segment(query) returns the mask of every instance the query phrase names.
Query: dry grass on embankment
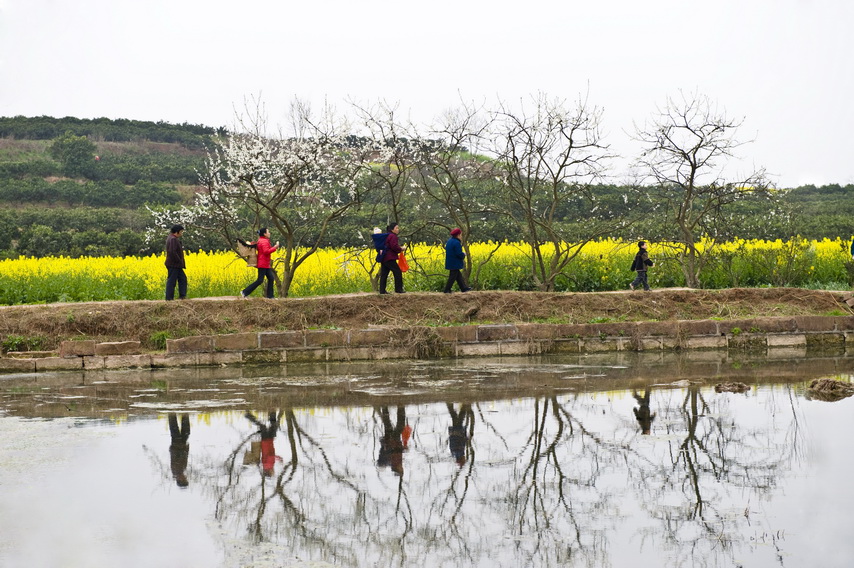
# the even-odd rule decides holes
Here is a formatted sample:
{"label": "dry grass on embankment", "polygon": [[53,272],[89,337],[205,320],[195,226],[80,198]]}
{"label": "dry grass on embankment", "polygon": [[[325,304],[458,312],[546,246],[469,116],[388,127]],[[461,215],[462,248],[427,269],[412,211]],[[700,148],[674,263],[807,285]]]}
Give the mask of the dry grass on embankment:
{"label": "dry grass on embankment", "polygon": [[294,330],[318,328],[362,329],[374,326],[404,327],[496,323],[596,323],[616,321],[652,321],[718,319],[724,320],[771,316],[816,315],[850,315],[853,311],[843,302],[844,293],[788,288],[710,290],[666,289],[649,292],[569,293],[506,292],[473,292],[465,294],[412,293],[386,296],[363,294],[278,300],[218,298],[168,302],[162,301],[124,301],[1,307],[0,312],[0,341],[14,335],[31,349],[54,349],[65,339],[94,339],[100,341],[140,340],[146,348],[155,348],[164,338],[270,330]]}

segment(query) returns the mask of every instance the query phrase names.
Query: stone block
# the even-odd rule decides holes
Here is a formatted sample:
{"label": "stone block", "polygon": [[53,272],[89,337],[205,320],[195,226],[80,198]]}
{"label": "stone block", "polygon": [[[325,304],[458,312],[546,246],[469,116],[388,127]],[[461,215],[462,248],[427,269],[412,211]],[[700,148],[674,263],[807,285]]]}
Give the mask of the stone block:
{"label": "stone block", "polygon": [[665,336],[678,337],[680,332],[679,321],[665,321],[661,322],[655,321],[650,321],[646,322],[637,322],[637,332],[641,337],[660,336]]}
{"label": "stone block", "polygon": [[639,350],[648,351],[655,351],[663,349],[663,345],[662,341],[660,337],[641,337],[639,344]]}
{"label": "stone block", "polygon": [[262,349],[279,349],[301,347],[305,347],[305,337],[303,331],[285,331],[283,332],[262,332],[258,334],[259,338],[259,347]]}
{"label": "stone block", "polygon": [[110,369],[133,368],[150,368],[152,361],[151,355],[147,354],[138,354],[134,355],[116,355],[104,357],[104,369]]}
{"label": "stone block", "polygon": [[738,320],[717,321],[719,334],[729,334],[740,335],[760,331],[757,326],[755,320],[751,319],[736,319]]}
{"label": "stone block", "polygon": [[327,348],[303,348],[301,349],[289,349],[283,352],[284,361],[289,363],[304,362],[312,362],[327,361]]}
{"label": "stone block", "polygon": [[692,321],[682,320],[678,322],[679,324],[679,334],[683,337],[718,335],[718,322],[711,320],[700,320]]}
{"label": "stone block", "polygon": [[661,349],[664,350],[671,351],[680,349],[682,346],[682,340],[677,336],[660,336],[661,345]]}
{"label": "stone block", "polygon": [[237,351],[257,349],[259,346],[258,333],[237,333],[235,334],[227,334],[214,336],[214,351]]}
{"label": "stone block", "polygon": [[727,338],[723,336],[714,335],[712,336],[690,336],[686,338],[684,344],[687,349],[696,349],[700,350],[705,349],[725,349],[727,346]]}
{"label": "stone block", "polygon": [[536,341],[513,341],[509,342],[500,342],[500,355],[504,356],[525,355],[534,355],[542,353],[543,351],[541,343]]}
{"label": "stone block", "polygon": [[376,346],[371,349],[371,358],[377,360],[396,359],[413,358],[414,354],[407,348],[397,347]]}
{"label": "stone block", "polygon": [[6,357],[20,359],[33,359],[51,357],[56,357],[59,355],[57,351],[11,351],[6,353]]}
{"label": "stone block", "polygon": [[558,326],[550,324],[516,324],[517,335],[520,340],[546,340],[553,339],[558,335],[559,331]]}
{"label": "stone block", "polygon": [[445,326],[433,328],[442,341],[447,342],[473,342],[477,341],[477,326],[468,325],[464,326]]}
{"label": "stone block", "polygon": [[340,330],[307,330],[305,333],[305,343],[306,347],[320,347],[341,346],[346,344],[347,338],[347,332]]}
{"label": "stone block", "polygon": [[270,364],[275,363],[277,364],[282,362],[282,351],[276,350],[258,350],[254,351],[242,351],[242,362],[245,364],[250,364],[254,365],[261,364]]}
{"label": "stone block", "polygon": [[495,325],[481,325],[477,326],[477,340],[480,342],[491,342],[518,339],[518,331],[516,326],[512,324],[499,324]]}
{"label": "stone block", "polygon": [[616,338],[608,338],[586,337],[581,340],[582,352],[592,352],[590,353],[617,351],[619,350],[619,345]]}
{"label": "stone block", "polygon": [[769,348],[773,348],[802,346],[806,346],[806,334],[791,334],[787,333],[785,334],[771,334],[767,335],[767,344]]}
{"label": "stone block", "polygon": [[363,346],[365,347],[348,347],[328,348],[328,360],[333,361],[367,360],[374,359],[372,347]]}
{"label": "stone block", "polygon": [[105,357],[92,355],[93,356],[86,356],[82,357],[83,363],[83,368],[87,370],[100,370],[105,368]]}
{"label": "stone block", "polygon": [[501,347],[499,341],[490,341],[492,342],[480,343],[459,343],[456,350],[457,356],[465,357],[470,356],[497,356],[501,354]]}
{"label": "stone block", "polygon": [[13,359],[2,357],[0,360],[0,372],[5,373],[28,372],[35,372],[36,368],[36,364],[34,359]]}
{"label": "stone block", "polygon": [[40,372],[50,370],[76,370],[83,369],[83,361],[81,357],[47,357],[49,358],[34,359],[36,372]]}
{"label": "stone block", "polygon": [[141,354],[141,343],[138,341],[124,341],[120,342],[106,342],[95,344],[95,356],[105,356],[131,354]]}
{"label": "stone block", "polygon": [[549,352],[556,353],[581,353],[581,343],[579,339],[575,338],[570,339],[557,339],[552,342],[549,349]]}
{"label": "stone block", "polygon": [[854,331],[854,316],[836,316],[836,331]]}
{"label": "stone block", "polygon": [[743,333],[732,335],[727,335],[727,347],[730,349],[748,351],[763,351],[767,349],[767,340],[765,334]]}
{"label": "stone block", "polygon": [[570,338],[600,337],[600,333],[604,333],[604,331],[599,329],[597,325],[593,324],[567,324],[560,326],[561,332],[561,337]]}
{"label": "stone block", "polygon": [[178,339],[166,339],[166,350],[167,354],[184,353],[191,353],[212,352],[214,349],[214,341],[212,336],[194,336]]}
{"label": "stone block", "polygon": [[832,316],[795,316],[794,320],[798,331],[811,332],[831,332],[836,330],[836,323],[837,318]]}
{"label": "stone block", "polygon": [[795,332],[797,328],[794,318],[790,317],[760,317],[753,319],[751,328],[747,330],[754,329],[759,332],[770,333],[788,333]]}
{"label": "stone block", "polygon": [[594,329],[595,335],[609,337],[633,337],[637,331],[639,325],[635,322],[611,322],[607,323],[590,324]]}
{"label": "stone block", "polygon": [[349,333],[349,345],[356,347],[362,346],[383,345],[391,343],[395,330],[384,328],[377,328],[375,329],[351,330]]}
{"label": "stone block", "polygon": [[552,339],[576,339],[581,337],[580,329],[584,326],[578,324],[556,324],[551,326],[553,329]]}
{"label": "stone block", "polygon": [[[243,362],[243,351],[223,351],[206,354],[198,354],[199,364],[217,366],[237,365]],[[281,356],[281,351],[277,353]]]}
{"label": "stone block", "polygon": [[95,355],[95,351],[96,341],[92,340],[83,340],[81,341],[62,341],[60,345],[60,349],[59,353],[60,357],[69,357]]}
{"label": "stone block", "polygon": [[834,351],[844,349],[845,341],[845,337],[844,333],[839,333],[830,332],[826,333],[810,333],[806,334],[806,341],[807,349],[811,351]]}
{"label": "stone block", "polygon": [[162,367],[164,368],[198,366],[199,353],[174,353],[172,354],[155,354],[151,356],[151,363],[152,367]]}

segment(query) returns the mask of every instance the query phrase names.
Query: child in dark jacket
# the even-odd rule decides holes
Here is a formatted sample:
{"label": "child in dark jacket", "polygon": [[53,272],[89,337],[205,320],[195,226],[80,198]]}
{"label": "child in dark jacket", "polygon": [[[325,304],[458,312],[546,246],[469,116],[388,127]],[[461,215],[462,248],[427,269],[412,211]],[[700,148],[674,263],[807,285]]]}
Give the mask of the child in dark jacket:
{"label": "child in dark jacket", "polygon": [[635,290],[638,286],[643,285],[643,288],[646,292],[650,290],[647,277],[647,268],[655,265],[649,258],[647,251],[647,243],[644,241],[639,241],[638,244],[639,250],[634,259],[631,269],[632,270],[637,272],[637,277],[629,285],[631,290]]}

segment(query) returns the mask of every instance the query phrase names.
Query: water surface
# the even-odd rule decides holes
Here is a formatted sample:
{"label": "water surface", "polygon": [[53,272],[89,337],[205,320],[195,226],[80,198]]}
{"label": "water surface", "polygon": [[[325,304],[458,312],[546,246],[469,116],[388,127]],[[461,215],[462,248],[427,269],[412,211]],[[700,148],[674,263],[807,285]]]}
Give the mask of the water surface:
{"label": "water surface", "polygon": [[[593,566],[851,566],[854,556],[847,523],[854,501],[850,479],[854,458],[849,432],[854,428],[854,398],[828,403],[809,399],[805,384],[818,376],[850,380],[854,359],[843,357],[776,359],[728,358],[727,354],[476,359],[459,361],[370,363],[260,368],[0,375],[0,488],[0,565],[5,566]],[[749,384],[746,394],[717,394],[715,383],[736,380]]]}

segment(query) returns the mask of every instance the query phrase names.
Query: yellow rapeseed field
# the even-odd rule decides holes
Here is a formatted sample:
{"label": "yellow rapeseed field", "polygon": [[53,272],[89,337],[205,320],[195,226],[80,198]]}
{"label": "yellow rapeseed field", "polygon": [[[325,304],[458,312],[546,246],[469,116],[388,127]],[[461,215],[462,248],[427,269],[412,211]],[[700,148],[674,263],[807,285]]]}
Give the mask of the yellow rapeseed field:
{"label": "yellow rapeseed field", "polygon": [[[163,254],[144,257],[34,258],[23,257],[0,261],[0,302],[5,304],[122,299],[158,299],[163,298],[166,274]],[[702,273],[703,286],[711,288],[738,286],[847,286],[851,266],[847,242],[838,239],[808,240],[799,238],[786,241],[740,240],[725,243],[716,249]],[[298,269],[290,290],[292,297],[372,291],[370,277],[378,272],[373,250],[322,249],[308,258]],[[602,240],[587,244],[578,256],[556,280],[557,290],[593,291],[625,289],[633,276],[629,269],[636,250],[635,243],[616,240]],[[528,246],[520,242],[472,243],[470,250],[474,267],[472,284],[481,289],[535,289]],[[234,296],[256,277],[256,272],[231,252],[199,252],[185,254],[190,297]],[[441,290],[446,276],[443,246],[410,243],[406,254],[412,269],[403,277],[408,290]],[[666,243],[651,243],[648,251],[657,264],[650,272],[650,283],[655,287],[684,285],[684,280],[673,248]],[[552,253],[552,248],[545,246],[546,257]],[[273,254],[274,262],[282,251]]]}

